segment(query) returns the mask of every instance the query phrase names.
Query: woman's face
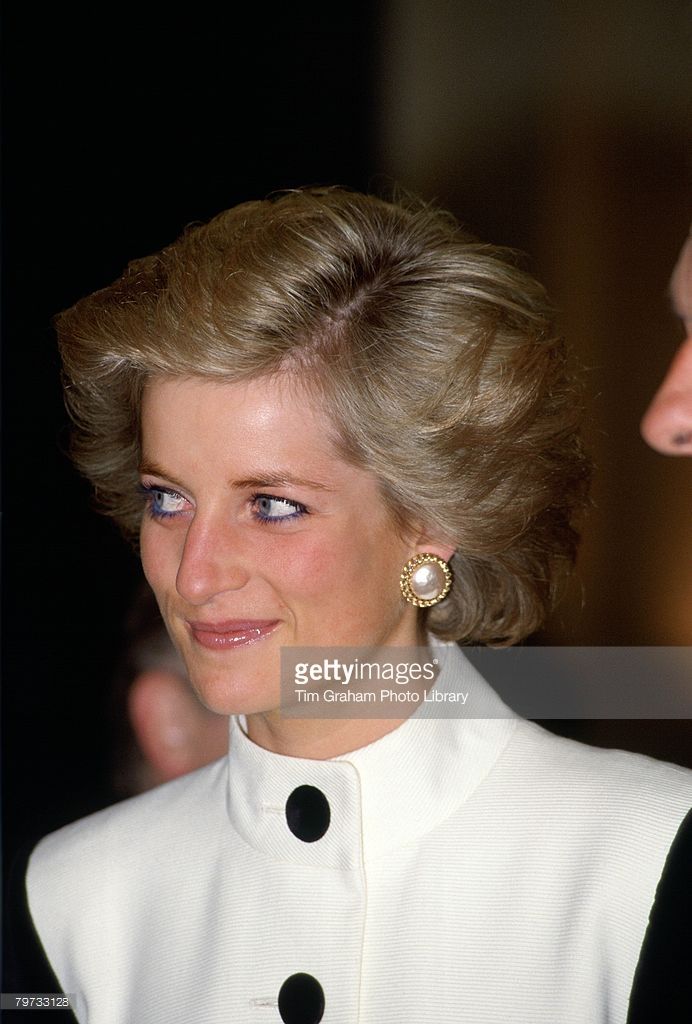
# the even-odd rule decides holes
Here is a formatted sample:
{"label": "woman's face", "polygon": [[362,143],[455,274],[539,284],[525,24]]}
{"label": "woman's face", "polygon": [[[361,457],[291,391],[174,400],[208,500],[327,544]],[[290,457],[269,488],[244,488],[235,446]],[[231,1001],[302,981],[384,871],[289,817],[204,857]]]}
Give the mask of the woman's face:
{"label": "woman's face", "polygon": [[217,713],[252,713],[274,710],[279,704],[280,647],[298,645],[314,647],[417,644],[417,611],[402,600],[399,585],[400,570],[411,555],[430,548],[415,535],[403,539],[394,527],[373,475],[337,458],[329,441],[329,424],[321,410],[285,377],[224,385],[192,377],[151,382],[145,393],[142,411],[142,483],[147,499],[141,530],[141,551],[145,574],[156,595],[166,623],[202,701]]}

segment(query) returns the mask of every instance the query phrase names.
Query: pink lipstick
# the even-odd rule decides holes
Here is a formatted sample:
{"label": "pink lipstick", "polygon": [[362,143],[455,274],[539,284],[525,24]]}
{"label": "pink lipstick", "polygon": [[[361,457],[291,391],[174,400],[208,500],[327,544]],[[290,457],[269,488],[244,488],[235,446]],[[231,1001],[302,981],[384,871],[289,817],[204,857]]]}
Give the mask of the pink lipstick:
{"label": "pink lipstick", "polygon": [[279,626],[279,620],[227,620],[218,622],[187,621],[193,637],[200,645],[209,649],[231,649],[255,643],[270,635]]}

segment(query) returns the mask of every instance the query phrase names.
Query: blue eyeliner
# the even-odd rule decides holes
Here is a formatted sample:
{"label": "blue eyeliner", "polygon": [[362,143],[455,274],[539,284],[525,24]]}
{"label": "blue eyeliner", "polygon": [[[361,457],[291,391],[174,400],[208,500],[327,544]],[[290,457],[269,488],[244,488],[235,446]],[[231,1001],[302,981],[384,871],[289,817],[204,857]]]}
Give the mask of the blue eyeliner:
{"label": "blue eyeliner", "polygon": [[[250,501],[253,519],[260,524],[281,524],[295,520],[309,514],[309,510],[300,503],[280,496],[267,493],[257,493],[252,495]],[[172,488],[168,488],[161,485],[147,485],[140,483],[138,487],[139,492],[145,500],[146,512],[154,520],[168,519],[180,514],[180,510],[168,510],[163,508],[163,502],[167,496],[184,500],[184,496]],[[277,505],[295,510],[284,515],[271,515],[260,510],[262,501],[268,506]]]}
{"label": "blue eyeliner", "polygon": [[161,507],[159,495],[173,495],[180,496],[178,492],[171,489],[160,486],[146,485],[139,483],[138,488],[139,492],[145,499],[147,513],[154,519],[159,520],[169,518],[179,513],[166,510]]}

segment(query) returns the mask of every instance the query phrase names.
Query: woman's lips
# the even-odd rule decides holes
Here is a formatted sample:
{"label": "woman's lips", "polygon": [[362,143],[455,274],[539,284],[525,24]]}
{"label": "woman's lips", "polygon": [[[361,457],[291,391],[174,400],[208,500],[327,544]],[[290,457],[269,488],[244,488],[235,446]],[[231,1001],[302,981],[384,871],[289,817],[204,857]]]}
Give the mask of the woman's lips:
{"label": "woman's lips", "polygon": [[279,620],[228,620],[221,622],[209,622],[187,621],[194,639],[202,646],[211,649],[231,649],[257,642],[272,633],[279,624]]}

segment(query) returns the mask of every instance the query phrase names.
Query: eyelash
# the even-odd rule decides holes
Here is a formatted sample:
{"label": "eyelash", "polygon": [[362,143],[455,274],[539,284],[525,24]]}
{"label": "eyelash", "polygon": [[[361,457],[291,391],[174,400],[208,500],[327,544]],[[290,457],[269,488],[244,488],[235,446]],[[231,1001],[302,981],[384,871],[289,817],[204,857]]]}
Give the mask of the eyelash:
{"label": "eyelash", "polygon": [[145,510],[150,517],[155,520],[161,520],[170,518],[176,515],[176,512],[164,510],[157,506],[157,495],[165,495],[176,498],[183,498],[183,496],[173,489],[167,488],[161,486],[140,484],[139,491],[145,500]]}
{"label": "eyelash", "polygon": [[[309,513],[307,507],[300,503],[287,498],[262,492],[251,495],[250,503],[253,508],[253,519],[261,525],[274,525],[296,520]],[[147,514],[153,519],[158,521],[174,517],[180,513],[174,511],[168,511],[157,507],[157,495],[164,495],[185,500],[183,495],[173,489],[159,486],[139,484],[139,490],[145,500]],[[256,507],[261,500],[276,502],[292,507],[295,511],[287,515],[273,517],[262,514]]]}
{"label": "eyelash", "polygon": [[303,516],[309,514],[309,510],[305,506],[298,502],[279,496],[260,492],[252,495],[251,500],[251,504],[254,508],[260,500],[275,501],[291,507],[296,511],[288,515],[276,517],[265,516],[257,510],[253,511],[253,518],[259,523],[263,525],[276,524],[283,524],[290,521],[294,521]]}

